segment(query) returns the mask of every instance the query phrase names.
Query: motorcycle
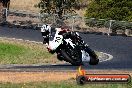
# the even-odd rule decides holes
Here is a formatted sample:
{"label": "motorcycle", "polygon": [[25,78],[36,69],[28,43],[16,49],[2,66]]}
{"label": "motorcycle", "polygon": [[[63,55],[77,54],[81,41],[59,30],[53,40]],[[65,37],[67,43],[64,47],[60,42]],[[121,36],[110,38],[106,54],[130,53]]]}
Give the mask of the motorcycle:
{"label": "motorcycle", "polygon": [[62,61],[63,60],[72,64],[73,65],[77,66],[82,65],[85,63],[83,62],[87,62],[91,65],[97,65],[99,61],[98,57],[95,52],[91,49],[90,48],[83,40],[79,35],[77,32],[69,31],[69,29],[61,28],[55,28],[56,31],[54,37],[52,37],[52,42],[51,39],[51,35],[49,29],[51,30],[49,26],[47,25],[43,25],[41,29],[41,32],[44,39],[43,43],[47,45],[47,48],[49,52],[53,54],[56,53],[57,53],[57,58]]}

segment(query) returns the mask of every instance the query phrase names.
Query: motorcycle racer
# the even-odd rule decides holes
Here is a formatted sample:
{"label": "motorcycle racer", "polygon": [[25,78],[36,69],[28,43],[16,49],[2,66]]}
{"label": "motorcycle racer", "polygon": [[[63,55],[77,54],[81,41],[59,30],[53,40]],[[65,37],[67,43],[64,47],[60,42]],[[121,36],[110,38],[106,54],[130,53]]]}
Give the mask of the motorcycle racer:
{"label": "motorcycle racer", "polygon": [[59,60],[63,60],[72,64],[73,65],[82,65],[84,61],[85,62],[89,62],[89,64],[94,65],[98,64],[99,60],[97,56],[93,50],[89,48],[89,47],[82,39],[77,32],[75,32],[69,31],[69,29],[63,26],[64,27],[57,28],[53,28],[49,25],[44,25],[41,27],[41,31],[44,41],[43,39],[43,44],[45,44],[49,52],[53,54],[56,52],[57,53],[57,57]]}

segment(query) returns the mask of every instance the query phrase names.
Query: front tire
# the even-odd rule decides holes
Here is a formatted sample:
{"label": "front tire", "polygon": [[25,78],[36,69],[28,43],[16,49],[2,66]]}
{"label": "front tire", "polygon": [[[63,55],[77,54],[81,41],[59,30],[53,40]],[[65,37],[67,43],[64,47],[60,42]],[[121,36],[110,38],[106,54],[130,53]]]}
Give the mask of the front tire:
{"label": "front tire", "polygon": [[[82,61],[80,60],[76,61],[70,57],[66,51],[65,50],[61,50],[61,54],[63,55],[65,59],[64,58],[65,61],[70,63],[75,66],[79,66],[82,65]],[[79,59],[80,59],[80,58],[79,57]]]}

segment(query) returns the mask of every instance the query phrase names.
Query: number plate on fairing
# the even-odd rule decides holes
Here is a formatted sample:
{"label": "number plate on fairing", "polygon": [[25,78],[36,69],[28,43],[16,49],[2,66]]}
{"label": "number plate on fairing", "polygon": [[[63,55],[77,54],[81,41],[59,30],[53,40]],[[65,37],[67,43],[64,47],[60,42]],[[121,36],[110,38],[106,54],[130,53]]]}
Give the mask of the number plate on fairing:
{"label": "number plate on fairing", "polygon": [[52,47],[50,48],[54,50],[62,43],[63,36],[61,35],[55,35],[54,40],[53,41],[49,41],[50,44],[48,44]]}

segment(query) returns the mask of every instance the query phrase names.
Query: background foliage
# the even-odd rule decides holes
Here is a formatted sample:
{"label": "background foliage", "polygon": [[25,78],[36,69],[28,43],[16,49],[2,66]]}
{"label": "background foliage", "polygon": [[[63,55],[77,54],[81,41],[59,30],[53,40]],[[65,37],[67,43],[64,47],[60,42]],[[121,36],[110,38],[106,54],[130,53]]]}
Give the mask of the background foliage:
{"label": "background foliage", "polygon": [[90,4],[88,5],[85,16],[89,18],[105,19],[121,20],[130,21],[132,21],[132,0],[92,0]]}
{"label": "background foliage", "polygon": [[59,14],[57,15],[61,18],[63,14],[64,12],[64,14],[68,12],[68,13],[72,13],[73,12],[73,8],[77,8],[77,6],[78,0],[40,0],[40,3],[38,3],[38,7],[41,8],[41,13],[57,14]]}

